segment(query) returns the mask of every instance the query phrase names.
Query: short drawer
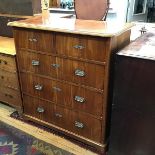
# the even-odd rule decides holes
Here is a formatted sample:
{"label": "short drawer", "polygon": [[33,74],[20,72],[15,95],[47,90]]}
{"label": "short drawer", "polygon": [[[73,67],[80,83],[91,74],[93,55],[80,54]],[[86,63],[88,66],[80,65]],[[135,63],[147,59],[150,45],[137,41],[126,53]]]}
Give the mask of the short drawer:
{"label": "short drawer", "polygon": [[14,73],[3,70],[0,70],[0,86],[3,86],[16,89],[19,89],[19,83],[17,74],[15,71]]}
{"label": "short drawer", "polygon": [[100,120],[94,118],[89,116],[89,115],[79,112],[75,112],[55,105],[53,105],[49,102],[46,102],[42,100],[37,99],[27,96],[24,95],[24,113],[26,114],[37,118],[48,122],[70,131],[86,138],[88,138],[97,142],[101,142],[102,141],[101,137],[102,129],[102,125]]}
{"label": "short drawer", "polygon": [[18,69],[16,69],[16,64],[15,57],[11,57],[6,55],[2,55],[1,53],[0,58],[0,69],[6,70],[7,71],[14,72]]}
{"label": "short drawer", "polygon": [[54,102],[56,104],[62,105],[71,109],[75,109],[74,110],[86,112],[94,115],[100,117],[104,114],[102,112],[103,110],[103,95],[102,93],[90,90],[89,89],[74,85],[68,84],[63,82],[59,82],[54,80],[51,80],[47,78],[43,78],[35,75],[34,74],[30,74],[22,73],[21,75],[22,87],[22,91],[26,94],[28,94],[44,99]]}
{"label": "short drawer", "polygon": [[66,59],[57,58],[57,65],[59,65],[59,67],[57,70],[57,74],[58,79],[61,79],[66,81],[73,82],[77,84],[79,84],[92,87],[103,90],[104,88],[104,82],[105,66],[94,64],[78,61],[77,61]]}
{"label": "short drawer", "polygon": [[56,50],[57,54],[64,55],[71,57],[85,59],[97,61],[101,62],[105,62],[106,60],[106,50],[107,44],[106,46],[107,39],[105,38],[97,38],[89,36],[72,35],[66,34],[62,34],[58,33],[60,34],[56,34]]}
{"label": "short drawer", "polygon": [[49,122],[51,121],[52,105],[50,102],[48,102],[41,100],[37,99],[27,96],[24,95],[23,98],[23,108],[24,114],[26,114],[39,119],[45,121]]}
{"label": "short drawer", "polygon": [[56,84],[56,81],[53,81],[49,79],[45,78],[43,78],[36,76],[32,74],[21,73],[21,78],[22,92],[28,94],[48,100],[54,102],[56,102],[56,94],[54,88]]}
{"label": "short drawer", "polygon": [[31,30],[27,30],[21,29],[23,30],[14,30],[14,34],[16,45],[19,49],[22,48],[38,51],[40,51],[46,53],[50,53],[54,52],[53,47],[53,33],[51,32],[42,31],[36,30],[37,31]]}
{"label": "short drawer", "polygon": [[26,50],[19,50],[18,52],[17,59],[18,57],[19,70],[22,71],[28,71],[33,72],[39,74],[47,75],[53,77],[57,77],[56,72],[57,74],[57,67],[59,67],[60,66],[56,66],[56,57],[46,55],[42,54],[32,53],[34,52],[29,52]]}
{"label": "short drawer", "polygon": [[10,105],[12,105],[14,107],[22,107],[21,95],[19,91],[12,89],[0,86],[0,101],[7,103]]}

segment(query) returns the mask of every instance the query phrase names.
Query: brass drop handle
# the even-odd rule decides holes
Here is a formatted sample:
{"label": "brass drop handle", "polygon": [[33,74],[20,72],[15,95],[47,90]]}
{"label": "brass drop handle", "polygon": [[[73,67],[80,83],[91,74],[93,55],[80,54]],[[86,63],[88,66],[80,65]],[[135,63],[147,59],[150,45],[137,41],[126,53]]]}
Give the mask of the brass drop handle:
{"label": "brass drop handle", "polygon": [[33,38],[33,42],[37,42],[38,40],[35,38]]}
{"label": "brass drop handle", "polygon": [[84,77],[86,75],[85,71],[78,69],[75,70],[75,75],[80,77]]}
{"label": "brass drop handle", "polygon": [[7,97],[13,98],[13,96],[9,94],[5,94],[6,98]]}
{"label": "brass drop handle", "polygon": [[58,92],[63,91],[61,89],[57,87],[53,87],[53,90]]}
{"label": "brass drop handle", "polygon": [[39,66],[40,62],[37,60],[32,60],[32,66]]}
{"label": "brass drop handle", "polygon": [[76,96],[75,95],[74,100],[80,103],[84,103],[85,102],[85,98],[78,96]]}
{"label": "brass drop handle", "polygon": [[37,90],[41,91],[43,89],[43,85],[38,84],[34,86],[35,90]]}
{"label": "brass drop handle", "polygon": [[7,65],[7,61],[5,60],[0,60],[0,64],[4,64]]}
{"label": "brass drop handle", "polygon": [[45,108],[39,107],[37,108],[37,112],[42,113],[44,113],[45,110],[43,109]]}
{"label": "brass drop handle", "polygon": [[81,50],[85,48],[83,45],[74,45],[76,46],[72,46],[76,49],[80,49]]}
{"label": "brass drop handle", "polygon": [[27,39],[31,42],[33,42],[33,39],[31,38]]}
{"label": "brass drop handle", "polygon": [[60,64],[52,64],[50,65],[54,68],[59,68],[60,66]]}
{"label": "brass drop handle", "polygon": [[80,129],[84,128],[84,124],[80,122],[76,121],[75,122],[75,127],[80,128]]}
{"label": "brass drop handle", "polygon": [[55,116],[59,118],[62,118],[62,114],[56,113],[55,112]]}

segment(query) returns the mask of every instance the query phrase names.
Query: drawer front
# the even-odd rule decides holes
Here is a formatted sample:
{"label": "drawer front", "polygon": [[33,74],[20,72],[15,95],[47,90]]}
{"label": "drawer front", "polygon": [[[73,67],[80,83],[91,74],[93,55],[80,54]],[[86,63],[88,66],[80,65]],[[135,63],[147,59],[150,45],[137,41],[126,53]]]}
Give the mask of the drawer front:
{"label": "drawer front", "polygon": [[11,88],[19,89],[19,83],[17,73],[13,73],[2,70],[0,70],[0,86],[3,86]]}
{"label": "drawer front", "polygon": [[101,142],[101,129],[102,131],[101,121],[89,116],[89,115],[83,113],[77,112],[72,111],[65,108],[62,108],[58,106],[54,106],[53,108],[54,108],[51,119],[51,123],[52,123],[67,130],[72,131],[72,132],[77,134],[86,138],[88,138],[97,142]]}
{"label": "drawer front", "polygon": [[26,114],[39,119],[45,121],[50,122],[51,120],[52,110],[51,106],[52,106],[50,102],[48,102],[41,100],[30,97],[24,95],[23,97],[24,113],[25,114]]}
{"label": "drawer front", "polygon": [[42,31],[36,30],[37,31],[31,30],[15,30],[14,32],[16,45],[19,49],[22,48],[29,49],[37,51],[39,51],[47,53],[52,53],[54,52],[53,47],[53,33],[51,32]]}
{"label": "drawer front", "polygon": [[19,68],[20,71],[28,71],[33,72],[38,74],[42,74],[54,77],[56,77],[57,70],[56,63],[56,58],[51,56],[40,54],[30,52],[23,50],[19,50],[18,56]]}
{"label": "drawer front", "polygon": [[54,90],[55,89],[53,89],[56,84],[56,82],[46,78],[37,77],[37,76],[30,74],[21,73],[20,75],[21,75],[22,92],[38,97],[54,102],[56,102],[56,94]]}
{"label": "drawer front", "polygon": [[21,96],[20,92],[13,89],[8,88],[4,87],[0,87],[0,101],[5,102],[13,106],[22,106]]}
{"label": "drawer front", "polygon": [[63,80],[68,81],[75,82],[75,83],[88,86],[103,90],[104,86],[104,70],[105,72],[104,66],[88,63],[77,61],[70,60],[66,59],[57,58],[57,63],[60,67],[58,69],[58,78]]}
{"label": "drawer front", "polygon": [[76,110],[86,112],[92,114],[96,116],[101,117],[103,116],[103,108],[104,104],[103,99],[103,94],[93,91],[92,91],[88,89],[76,86],[72,86],[71,89],[71,100],[73,109]]}
{"label": "drawer front", "polygon": [[47,102],[37,99],[28,96],[24,96],[24,113],[26,114],[48,122],[56,125],[77,134],[98,142],[101,142],[101,129],[102,131],[101,121],[89,116],[89,115],[78,112],[74,112],[69,110],[68,109],[59,107],[60,106],[52,105],[51,103]]}
{"label": "drawer front", "polygon": [[21,90],[27,94],[30,94],[37,97],[51,101],[57,104],[59,104],[72,109],[89,113],[100,117],[102,116],[103,102],[103,94],[95,92],[85,88],[83,88],[79,86],[70,85],[66,83],[54,81],[49,79],[36,76],[32,74],[27,74],[23,73],[21,74],[22,88],[24,90]]}
{"label": "drawer front", "polygon": [[83,59],[87,59],[101,62],[105,62],[106,60],[106,44],[107,40],[104,38],[99,38],[83,36],[62,34],[56,34],[56,52],[61,55],[65,55],[71,57],[79,58]]}
{"label": "drawer front", "polygon": [[15,72],[17,70],[16,67],[15,57],[11,57],[3,55],[0,55],[0,69],[2,69],[8,71]]}

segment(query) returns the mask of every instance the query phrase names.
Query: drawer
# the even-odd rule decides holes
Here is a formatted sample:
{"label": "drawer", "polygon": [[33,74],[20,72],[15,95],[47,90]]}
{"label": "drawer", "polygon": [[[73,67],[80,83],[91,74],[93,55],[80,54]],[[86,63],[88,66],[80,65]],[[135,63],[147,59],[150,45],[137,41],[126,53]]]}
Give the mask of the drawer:
{"label": "drawer", "polygon": [[105,38],[97,38],[89,36],[72,35],[62,34],[56,34],[56,52],[61,55],[65,55],[71,57],[85,59],[97,61],[101,62],[105,62],[106,60],[106,51],[107,43],[106,45],[107,39]]}
{"label": "drawer", "polygon": [[15,29],[14,34],[16,45],[16,47],[20,48],[18,49],[22,48],[38,51],[40,51],[46,53],[52,53],[54,52],[53,47],[53,33],[51,32],[42,31],[36,30],[37,31],[31,30],[16,30]]}
{"label": "drawer", "polygon": [[91,117],[88,115],[80,112],[76,112],[54,105],[53,106],[50,102],[46,102],[42,100],[37,99],[27,96],[24,95],[24,113],[26,114],[48,122],[63,128],[84,137],[89,138],[97,142],[101,142],[101,133],[102,128],[101,121],[92,117]]}
{"label": "drawer", "polygon": [[88,63],[83,62],[79,61],[73,61],[73,60],[57,58],[57,65],[59,65],[59,68],[57,69],[58,75],[57,74],[58,79],[61,79],[67,81],[74,82],[74,83],[88,86],[103,90],[104,86],[104,82],[105,66]]}
{"label": "drawer", "polygon": [[[94,91],[74,85],[66,84],[68,83],[60,82],[56,81],[45,78],[39,77],[32,74],[27,74],[23,73],[21,74],[22,88],[24,93],[33,95],[34,96],[51,101],[55,103],[56,104],[62,105],[71,109],[72,109],[89,113],[97,116],[100,117],[104,114],[102,112],[103,106],[103,94],[98,92]],[[40,90],[39,88],[40,86]]]}
{"label": "drawer", "polygon": [[4,55],[0,55],[0,69],[6,70],[7,71],[14,72],[18,69],[16,69],[16,64],[15,57],[11,57]]}
{"label": "drawer", "polygon": [[21,78],[22,92],[38,97],[54,102],[56,102],[56,94],[54,88],[56,84],[56,81],[53,81],[49,79],[45,78],[38,77],[32,74],[29,74],[21,73]]}
{"label": "drawer", "polygon": [[23,98],[24,114],[26,114],[39,119],[45,121],[49,122],[51,121],[52,109],[52,104],[49,102],[48,102],[41,100],[37,99],[27,96],[24,95]]}
{"label": "drawer", "polygon": [[56,61],[56,57],[46,55],[42,54],[38,54],[36,53],[30,52],[23,50],[19,50],[19,52],[17,56],[18,56],[17,59],[18,57],[19,68],[20,71],[28,71],[33,72],[38,74],[42,74],[54,77],[58,76],[56,75],[57,71]]}
{"label": "drawer", "polygon": [[14,73],[8,72],[4,70],[0,70],[0,86],[3,86],[11,88],[19,89],[19,84],[18,77],[16,72]]}
{"label": "drawer", "polygon": [[13,107],[16,106],[14,107],[19,106],[21,107],[22,106],[21,95],[19,91],[12,89],[4,87],[1,86],[0,89],[0,101],[7,103],[10,105],[12,105]]}

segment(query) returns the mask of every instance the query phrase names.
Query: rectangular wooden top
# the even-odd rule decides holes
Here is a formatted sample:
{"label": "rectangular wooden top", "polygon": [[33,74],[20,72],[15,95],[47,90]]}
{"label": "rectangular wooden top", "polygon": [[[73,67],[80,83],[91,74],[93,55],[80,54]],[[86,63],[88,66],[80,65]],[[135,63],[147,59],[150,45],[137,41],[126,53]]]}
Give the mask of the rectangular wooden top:
{"label": "rectangular wooden top", "polygon": [[0,35],[0,53],[10,55],[14,55],[12,56],[16,55],[16,52],[14,43],[14,39],[13,38],[1,37]]}
{"label": "rectangular wooden top", "polygon": [[125,23],[100,21],[88,20],[83,20],[72,18],[58,17],[51,13],[47,16],[45,17],[40,15],[38,16],[33,17],[29,19],[18,21],[8,23],[9,26],[25,28],[36,29],[43,30],[60,32],[69,33],[86,35],[97,36],[106,37],[110,37],[121,34],[122,33],[130,29],[134,24],[130,23]]}
{"label": "rectangular wooden top", "polygon": [[119,52],[116,54],[119,55],[131,57],[140,58],[144,59],[155,60],[155,32],[151,31],[153,32],[148,32],[144,34],[140,37],[138,38],[123,49]]}

